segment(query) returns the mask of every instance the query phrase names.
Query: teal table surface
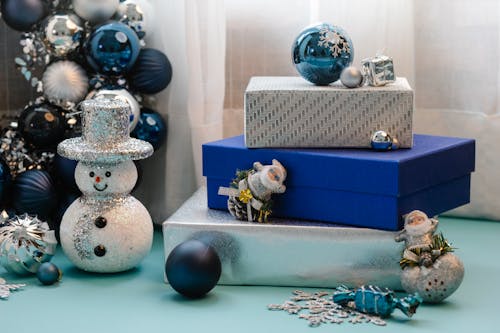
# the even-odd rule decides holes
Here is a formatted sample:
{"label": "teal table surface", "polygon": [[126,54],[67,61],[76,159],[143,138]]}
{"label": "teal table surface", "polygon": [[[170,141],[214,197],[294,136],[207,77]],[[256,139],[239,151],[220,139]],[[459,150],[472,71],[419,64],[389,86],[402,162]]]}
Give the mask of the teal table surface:
{"label": "teal table surface", "polygon": [[[267,303],[281,303],[289,298],[294,288],[288,287],[234,286],[217,286],[206,298],[199,300],[190,300],[177,295],[170,286],[163,283],[164,258],[161,233],[157,229],[152,251],[139,268],[122,274],[102,275],[85,273],[74,268],[60,250],[52,261],[64,271],[63,279],[58,285],[42,286],[35,277],[18,277],[7,273],[0,267],[0,276],[13,283],[28,283],[24,290],[13,292],[8,300],[0,301],[0,332],[4,333],[111,332],[322,332],[330,331],[341,332],[470,332],[500,332],[500,262],[498,255],[500,244],[500,223],[450,218],[440,218],[440,229],[457,249],[456,254],[460,256],[465,265],[465,278],[460,288],[441,305],[422,305],[412,319],[407,319],[399,312],[389,319],[385,328],[366,323],[354,325],[349,323],[339,325],[327,324],[314,328],[309,327],[306,321],[284,312],[267,311]],[[319,289],[305,289],[315,291]]]}

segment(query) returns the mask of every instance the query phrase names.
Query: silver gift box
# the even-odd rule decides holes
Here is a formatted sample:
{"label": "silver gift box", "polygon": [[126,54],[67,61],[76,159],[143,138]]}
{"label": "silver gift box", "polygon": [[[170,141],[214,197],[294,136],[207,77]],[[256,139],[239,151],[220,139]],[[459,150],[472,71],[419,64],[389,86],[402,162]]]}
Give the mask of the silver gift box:
{"label": "silver gift box", "polygon": [[358,286],[364,284],[373,284],[397,290],[401,290],[399,261],[403,246],[394,240],[395,233],[370,229],[335,226],[314,222],[272,219],[272,223],[262,224],[236,221],[228,212],[207,209],[206,188],[202,187],[163,224],[165,260],[175,246],[189,239],[197,239],[212,245],[218,253],[222,263],[222,273],[219,283],[229,285],[255,285],[311,287],[333,287],[343,284],[350,286]]}
{"label": "silver gift box", "polygon": [[354,89],[348,89],[338,82],[328,86],[316,86],[299,77],[252,77],[245,92],[245,143],[248,148],[277,147],[301,148],[322,147],[371,148],[371,135],[378,130],[383,130],[398,139],[402,148],[412,148],[413,92],[406,79],[399,77],[394,83],[381,87],[366,86]]}

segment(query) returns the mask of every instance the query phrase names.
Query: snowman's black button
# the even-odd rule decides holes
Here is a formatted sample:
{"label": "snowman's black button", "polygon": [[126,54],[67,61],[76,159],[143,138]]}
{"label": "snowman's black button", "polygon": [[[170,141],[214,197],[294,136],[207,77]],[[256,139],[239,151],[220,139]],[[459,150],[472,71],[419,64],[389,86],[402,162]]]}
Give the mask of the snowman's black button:
{"label": "snowman's black button", "polygon": [[105,218],[101,216],[100,216],[96,218],[94,222],[96,226],[96,227],[100,228],[104,228],[107,224],[107,222],[106,218]]}
{"label": "snowman's black button", "polygon": [[99,245],[94,248],[94,252],[96,256],[101,257],[105,255],[106,253],[106,249],[103,245]]}

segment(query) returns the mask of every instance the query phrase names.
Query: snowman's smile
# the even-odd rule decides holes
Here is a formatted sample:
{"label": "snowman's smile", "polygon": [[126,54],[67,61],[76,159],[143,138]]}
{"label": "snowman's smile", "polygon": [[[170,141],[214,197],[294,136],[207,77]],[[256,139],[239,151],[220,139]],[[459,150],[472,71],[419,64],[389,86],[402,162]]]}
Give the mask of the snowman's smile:
{"label": "snowman's smile", "polygon": [[108,186],[108,184],[104,184],[104,186],[99,186],[101,187],[97,186],[100,184],[94,184],[93,186],[95,190],[99,191],[100,192],[106,190]]}

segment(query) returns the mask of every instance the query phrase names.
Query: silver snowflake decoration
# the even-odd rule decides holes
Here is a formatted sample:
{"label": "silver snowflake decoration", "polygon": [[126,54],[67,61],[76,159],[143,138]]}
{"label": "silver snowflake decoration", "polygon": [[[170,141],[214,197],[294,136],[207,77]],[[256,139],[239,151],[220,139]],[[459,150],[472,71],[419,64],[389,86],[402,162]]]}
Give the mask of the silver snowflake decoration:
{"label": "silver snowflake decoration", "polygon": [[365,314],[348,307],[344,307],[332,301],[332,293],[324,291],[309,293],[299,290],[295,290],[290,300],[286,301],[282,304],[272,304],[268,305],[268,310],[285,311],[293,315],[298,315],[299,318],[307,320],[310,326],[315,327],[328,323],[335,324],[340,324],[346,322],[353,324],[364,323],[371,323],[380,326],[385,326],[386,322],[378,316]]}
{"label": "silver snowflake decoration", "polygon": [[351,49],[349,44],[345,37],[339,34],[338,32],[330,30],[328,27],[322,27],[319,32],[319,38],[318,45],[329,49],[334,57],[338,57],[342,52],[349,54],[351,53]]}
{"label": "silver snowflake decoration", "polygon": [[11,291],[16,291],[24,287],[26,285],[24,284],[7,284],[7,282],[2,278],[0,278],[0,299],[8,299],[10,295]]}

